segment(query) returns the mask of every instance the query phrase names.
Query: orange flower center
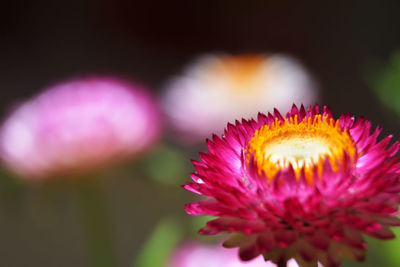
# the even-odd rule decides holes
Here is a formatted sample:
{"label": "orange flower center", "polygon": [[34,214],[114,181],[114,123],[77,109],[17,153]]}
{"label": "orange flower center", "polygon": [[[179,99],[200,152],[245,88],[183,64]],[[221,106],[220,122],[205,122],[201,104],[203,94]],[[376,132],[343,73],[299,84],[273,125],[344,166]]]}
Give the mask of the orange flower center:
{"label": "orange flower center", "polygon": [[218,62],[218,64],[213,65],[210,69],[213,74],[220,79],[224,79],[228,82],[231,93],[236,96],[244,97],[248,96],[248,92],[252,90],[265,90],[262,85],[266,78],[266,71],[262,66],[266,63],[268,59],[266,56],[256,55],[243,55],[241,56],[222,56]]}
{"label": "orange flower center", "polygon": [[249,165],[252,154],[260,176],[263,172],[270,181],[274,178],[278,171],[285,169],[292,165],[298,179],[303,171],[308,183],[313,184],[314,180],[317,175],[321,176],[324,162],[328,159],[334,171],[337,172],[347,153],[351,162],[354,162],[357,152],[355,144],[347,131],[343,131],[339,125],[339,120],[335,120],[326,116],[317,115],[314,117],[305,118],[299,122],[297,115],[292,118],[281,121],[276,118],[274,122],[270,125],[265,125],[256,131],[245,150],[247,161]]}

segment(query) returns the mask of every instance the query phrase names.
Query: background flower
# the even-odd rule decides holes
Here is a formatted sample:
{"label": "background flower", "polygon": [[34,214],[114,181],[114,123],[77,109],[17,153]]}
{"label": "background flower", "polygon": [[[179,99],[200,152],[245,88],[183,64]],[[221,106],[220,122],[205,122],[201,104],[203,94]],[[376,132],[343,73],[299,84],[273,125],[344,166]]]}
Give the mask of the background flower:
{"label": "background flower", "polygon": [[11,170],[27,178],[39,178],[57,174],[62,174],[90,169],[99,168],[124,158],[136,155],[146,149],[156,140],[160,133],[160,122],[158,108],[153,98],[143,86],[134,84],[111,77],[88,77],[81,79],[77,79],[54,85],[30,100],[20,105],[13,111],[9,115],[1,127],[0,138],[0,145],[1,157]]}
{"label": "background flower", "polygon": [[298,61],[285,55],[275,54],[269,55],[256,54],[235,56],[225,55],[207,55],[200,58],[190,65],[181,76],[171,80],[167,87],[163,100],[163,104],[166,115],[173,129],[181,133],[180,137],[192,141],[202,140],[212,133],[221,133],[226,123],[240,117],[251,118],[261,111],[266,112],[271,111],[275,107],[285,111],[289,109],[293,103],[309,105],[314,103],[317,98],[317,92],[314,83],[309,74]]}
{"label": "background flower", "polygon": [[[221,267],[221,266],[228,267],[276,267],[276,265],[270,262],[267,262],[260,256],[249,262],[244,262],[239,259],[237,255],[237,251],[234,249],[223,249],[220,245],[204,244],[197,242],[186,242],[177,247],[172,256],[167,267]],[[293,260],[289,260],[288,267],[298,267],[297,263]]]}

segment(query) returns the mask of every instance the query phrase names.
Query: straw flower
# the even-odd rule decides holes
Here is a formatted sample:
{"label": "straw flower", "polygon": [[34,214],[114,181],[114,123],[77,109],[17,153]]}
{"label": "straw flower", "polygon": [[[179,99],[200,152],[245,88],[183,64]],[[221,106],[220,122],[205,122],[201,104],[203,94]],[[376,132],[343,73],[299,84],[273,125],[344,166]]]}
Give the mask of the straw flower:
{"label": "straw flower", "polygon": [[317,94],[314,83],[309,74],[298,61],[285,55],[275,54],[270,55],[257,54],[253,55],[239,55],[235,56],[225,55],[208,55],[201,57],[188,67],[183,74],[170,81],[166,88],[163,98],[163,107],[167,118],[174,131],[179,134],[179,140],[189,142],[203,141],[206,137],[213,133],[221,133],[227,121],[231,121],[239,117],[250,118],[257,115],[259,111],[272,111],[274,107],[288,111],[293,103],[303,103],[307,105],[314,104],[317,98]]}
{"label": "straw flower", "polygon": [[[223,267],[276,267],[276,264],[269,262],[265,262],[261,256],[250,261],[244,262],[238,258],[236,251],[224,249],[220,245],[210,244],[204,244],[191,241],[193,242],[186,242],[177,247],[173,253],[167,265],[169,267]],[[288,267],[298,267],[298,265],[293,259],[288,262]]]}
{"label": "straw flower", "polygon": [[38,179],[54,175],[73,173],[100,168],[119,160],[134,156],[148,148],[157,138],[160,132],[159,111],[153,98],[142,86],[136,85],[110,77],[89,77],[81,79],[76,79],[55,85],[15,108],[5,120],[0,130],[0,155],[2,160],[11,170],[28,179]]}
{"label": "straw flower", "polygon": [[194,182],[186,184],[184,188],[197,194],[207,196],[206,200],[186,205],[186,211],[192,215],[209,215],[217,217],[200,230],[200,234],[211,235],[222,233],[232,233],[224,243],[224,247],[240,247],[239,253],[241,260],[250,260],[262,254],[265,259],[283,265],[289,258],[295,258],[300,266],[315,266],[318,261],[325,266],[339,266],[344,256],[357,261],[363,261],[367,247],[362,234],[381,239],[390,239],[394,237],[388,226],[400,226],[400,220],[397,219],[400,187],[399,178],[400,167],[398,157],[394,157],[399,148],[399,143],[389,144],[392,136],[387,136],[377,143],[377,138],[381,130],[378,126],[371,134],[371,122],[362,118],[356,120],[348,114],[343,115],[338,119],[334,119],[328,107],[323,107],[321,113],[317,105],[307,110],[302,106],[299,110],[295,105],[284,118],[276,109],[273,114],[259,114],[257,120],[244,120],[228,125],[222,137],[214,135],[212,141],[207,141],[208,153],[200,153],[201,161],[193,161],[197,171],[191,175]]}

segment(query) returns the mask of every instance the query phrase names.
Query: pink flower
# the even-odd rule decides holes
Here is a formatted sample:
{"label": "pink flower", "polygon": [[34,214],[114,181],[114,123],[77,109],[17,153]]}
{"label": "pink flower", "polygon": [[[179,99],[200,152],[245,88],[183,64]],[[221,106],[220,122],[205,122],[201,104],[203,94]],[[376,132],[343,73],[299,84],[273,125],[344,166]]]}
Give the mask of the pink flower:
{"label": "pink flower", "polygon": [[377,137],[382,129],[378,128],[371,133],[371,123],[363,118],[356,120],[347,114],[335,120],[327,106],[320,113],[318,106],[310,107],[307,112],[302,105],[299,111],[295,105],[284,118],[276,109],[273,115],[258,114],[258,120],[244,120],[228,125],[222,137],[213,136],[213,141],[207,141],[209,153],[200,153],[201,162],[193,161],[197,171],[192,174],[193,183],[186,184],[184,188],[197,194],[207,196],[206,200],[186,205],[186,211],[192,215],[209,215],[219,217],[207,223],[200,233],[207,235],[223,233],[233,233],[224,244],[225,247],[240,247],[239,256],[244,260],[250,260],[261,254],[268,260],[281,264],[294,257],[301,267],[303,262],[314,264],[318,261],[325,266],[339,266],[344,255],[359,262],[364,259],[366,247],[362,234],[366,234],[381,239],[390,239],[394,237],[388,226],[400,226],[400,220],[397,219],[400,187],[399,178],[400,166],[397,158],[393,158],[399,148],[399,142],[389,146],[392,135],[377,143]]}
{"label": "pink flower", "polygon": [[[244,262],[239,259],[235,250],[227,250],[218,245],[209,245],[192,242],[188,242],[179,246],[172,255],[166,267],[238,267],[276,267],[276,264],[269,262],[265,262],[261,256],[250,261]],[[288,262],[288,267],[298,267],[298,265],[293,259]]]}
{"label": "pink flower", "polygon": [[95,169],[124,158],[136,155],[149,147],[156,140],[160,133],[160,125],[159,112],[154,99],[143,87],[113,78],[106,78],[88,77],[88,78],[73,80],[53,86],[32,99],[20,105],[8,116],[0,130],[0,150],[2,159],[12,171],[26,178],[41,178],[53,175]]}
{"label": "pink flower", "polygon": [[191,142],[202,141],[212,133],[222,133],[223,129],[228,121],[232,121],[239,117],[250,118],[257,115],[259,111],[272,111],[274,107],[287,111],[295,103],[310,105],[315,103],[317,96],[315,85],[309,74],[298,61],[285,55],[276,54],[270,55],[257,54],[259,55],[240,55],[236,56],[224,55],[207,55],[200,58],[187,68],[182,75],[174,79],[167,85],[163,100],[164,111],[172,129],[179,134],[180,140]]}

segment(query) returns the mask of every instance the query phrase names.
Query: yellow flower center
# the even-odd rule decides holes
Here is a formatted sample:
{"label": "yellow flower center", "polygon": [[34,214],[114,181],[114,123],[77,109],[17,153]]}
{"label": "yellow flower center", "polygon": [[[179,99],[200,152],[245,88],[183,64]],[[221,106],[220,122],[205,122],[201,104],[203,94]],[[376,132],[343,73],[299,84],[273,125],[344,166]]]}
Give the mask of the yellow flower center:
{"label": "yellow flower center", "polygon": [[248,165],[250,162],[252,154],[253,155],[259,174],[264,173],[270,182],[279,171],[285,169],[292,165],[298,179],[300,177],[303,169],[306,179],[312,185],[317,175],[321,176],[324,162],[328,158],[333,170],[338,171],[340,166],[343,161],[346,153],[349,157],[351,162],[354,162],[357,152],[355,144],[347,131],[343,131],[339,125],[339,120],[335,120],[326,116],[317,115],[312,118],[305,118],[299,122],[297,115],[292,118],[281,121],[277,119],[270,125],[265,125],[255,132],[254,136],[250,140],[248,145],[245,151]]}

